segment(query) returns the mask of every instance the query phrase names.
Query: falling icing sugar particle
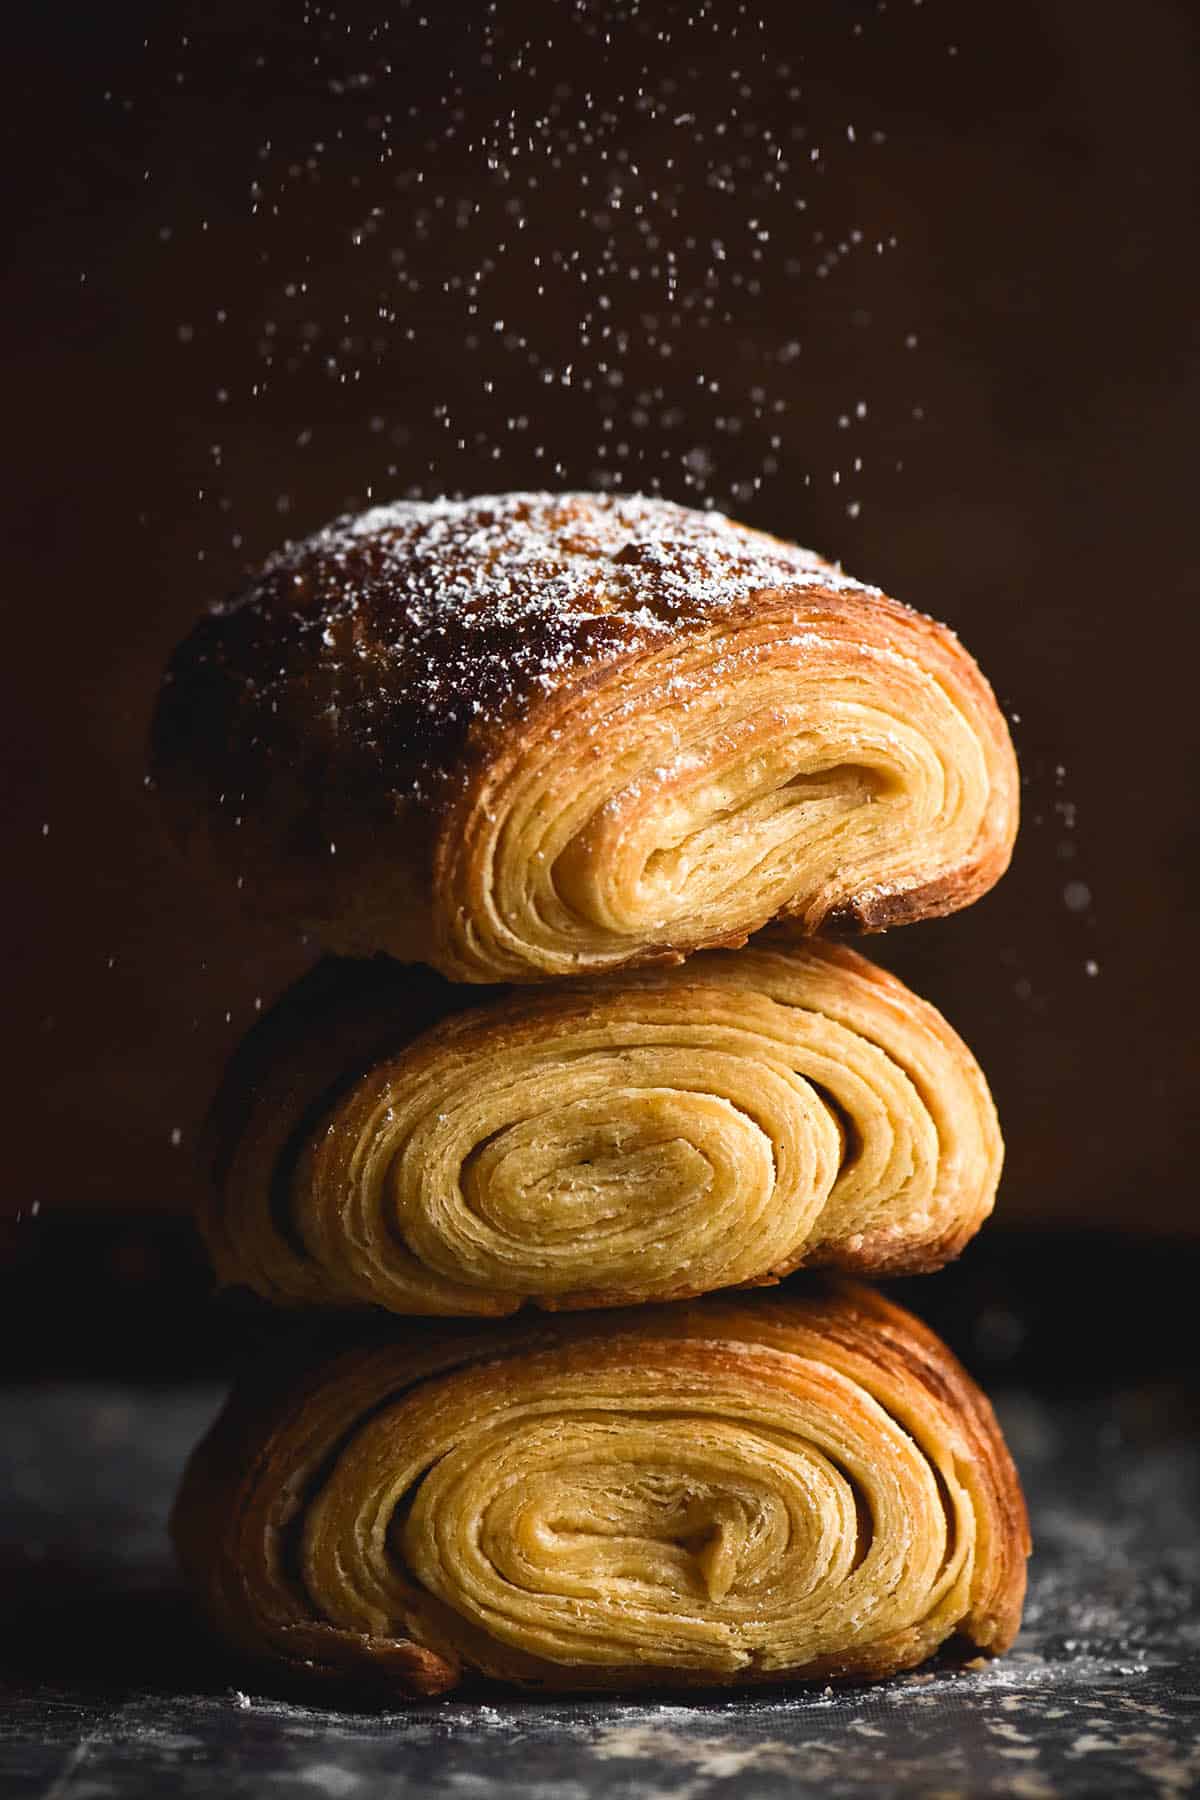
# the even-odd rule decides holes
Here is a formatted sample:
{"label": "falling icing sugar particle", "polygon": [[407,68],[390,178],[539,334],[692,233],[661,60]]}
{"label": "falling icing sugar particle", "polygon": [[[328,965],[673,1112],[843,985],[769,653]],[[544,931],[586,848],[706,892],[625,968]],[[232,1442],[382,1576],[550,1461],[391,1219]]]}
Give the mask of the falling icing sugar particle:
{"label": "falling icing sugar particle", "polygon": [[1087,910],[1091,904],[1092,898],[1091,891],[1087,884],[1078,880],[1072,880],[1066,884],[1063,890],[1063,900],[1069,911],[1081,913]]}
{"label": "falling icing sugar particle", "polygon": [[1085,962],[1084,966],[1085,972],[1089,977],[1094,977],[1098,975],[1100,971],[1100,966],[1097,960],[1093,958],[1088,958]]}
{"label": "falling icing sugar particle", "polygon": [[182,1142],[182,1130],[178,1127],[174,1127],[170,1133],[170,1143],[173,1148],[179,1148]]}

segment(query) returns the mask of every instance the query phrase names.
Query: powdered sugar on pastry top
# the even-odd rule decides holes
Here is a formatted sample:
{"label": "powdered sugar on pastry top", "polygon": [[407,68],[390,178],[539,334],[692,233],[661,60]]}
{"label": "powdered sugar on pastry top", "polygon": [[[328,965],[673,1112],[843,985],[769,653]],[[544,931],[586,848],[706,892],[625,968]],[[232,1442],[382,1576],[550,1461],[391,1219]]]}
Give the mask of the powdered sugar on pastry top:
{"label": "powdered sugar on pastry top", "polygon": [[572,612],[585,618],[620,610],[652,626],[676,615],[740,600],[759,589],[801,583],[860,588],[809,551],[732,522],[728,517],[638,495],[530,492],[458,500],[400,501],[337,521],[302,544],[286,548],[267,567],[289,567],[316,559],[326,574],[357,565],[359,545],[368,540],[376,560],[374,577],[394,584],[396,598],[421,615],[501,611],[512,624],[526,611]]}
{"label": "powdered sugar on pastry top", "polygon": [[284,546],[240,595],[217,609],[192,652],[240,690],[268,740],[274,733],[263,715],[319,704],[325,735],[391,765],[416,759],[427,775],[449,768],[470,725],[500,716],[532,689],[553,689],[572,669],[661,644],[687,623],[700,624],[763,591],[820,589],[875,594],[805,550],[712,513],[649,497],[583,493],[511,493],[458,500],[400,501],[336,521],[308,539]]}

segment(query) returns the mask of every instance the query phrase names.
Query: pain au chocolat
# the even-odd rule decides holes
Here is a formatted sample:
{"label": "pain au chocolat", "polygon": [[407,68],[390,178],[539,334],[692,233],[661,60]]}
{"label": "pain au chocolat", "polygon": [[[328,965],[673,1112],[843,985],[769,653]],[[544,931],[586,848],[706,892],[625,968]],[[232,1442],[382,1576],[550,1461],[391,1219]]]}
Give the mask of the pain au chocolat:
{"label": "pain au chocolat", "polygon": [[471,1677],[572,1691],[884,1676],[919,1664],[949,1638],[986,1654],[1005,1650],[1019,1626],[1029,1540],[1019,1483],[990,1406],[943,1345],[912,1316],[867,1290],[847,1285],[482,1328],[397,1326],[307,1364],[280,1366],[240,1390],[192,1458],[173,1515],[173,1533],[184,1566],[219,1630],[247,1655],[294,1678],[380,1688],[383,1698],[444,1693]]}
{"label": "pain au chocolat", "polygon": [[716,1288],[772,1282],[803,1263],[868,1274],[928,1271],[956,1255],[991,1210],[1003,1152],[993,1104],[978,1064],[944,1019],[896,980],[847,947],[808,942],[769,948],[761,942],[740,952],[704,952],[682,966],[502,993],[465,1008],[462,992],[429,972],[381,959],[322,963],[263,1018],[232,1065],[210,1119],[212,1183],[200,1220],[219,1277],[283,1305],[378,1306],[404,1314],[501,1315],[529,1302],[551,1309],[621,1305],[699,1295]]}
{"label": "pain au chocolat", "polygon": [[738,944],[775,917],[811,934],[828,925],[871,930],[965,907],[995,882],[1008,862],[1017,819],[1017,775],[1007,728],[985,679],[951,631],[797,547],[717,515],[646,497],[522,494],[394,504],[343,520],[274,556],[244,593],[203,619],[173,657],[155,719],[154,766],[174,828],[235,881],[251,907],[310,926],[329,949],[427,961],[458,982],[530,981],[674,959],[706,946]]}

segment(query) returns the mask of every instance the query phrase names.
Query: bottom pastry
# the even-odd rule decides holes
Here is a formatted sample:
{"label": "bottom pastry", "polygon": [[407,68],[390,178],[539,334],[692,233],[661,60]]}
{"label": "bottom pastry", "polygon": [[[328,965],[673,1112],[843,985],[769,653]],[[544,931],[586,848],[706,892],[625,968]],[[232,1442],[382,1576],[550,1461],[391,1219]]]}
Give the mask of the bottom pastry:
{"label": "bottom pastry", "polygon": [[219,1631],[244,1652],[289,1672],[409,1696],[443,1693],[475,1675],[560,1692],[884,1676],[919,1664],[953,1635],[979,1652],[1002,1652],[1018,1630],[1030,1541],[1019,1483],[990,1406],[943,1345],[911,1315],[859,1285],[830,1283],[618,1313],[574,1315],[501,1326],[358,1328],[353,1346],[281,1367],[239,1390],[190,1461],[172,1526],[181,1560]]}

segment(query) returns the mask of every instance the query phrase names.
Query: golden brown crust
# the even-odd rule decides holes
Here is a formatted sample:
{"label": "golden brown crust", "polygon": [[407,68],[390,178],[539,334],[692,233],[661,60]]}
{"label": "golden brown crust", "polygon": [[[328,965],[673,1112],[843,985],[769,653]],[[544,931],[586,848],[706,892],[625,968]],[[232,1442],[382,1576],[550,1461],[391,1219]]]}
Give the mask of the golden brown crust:
{"label": "golden brown crust", "polygon": [[794,547],[721,518],[653,499],[580,494],[507,496],[380,508],[283,552],[236,603],[204,620],[173,658],[155,722],[154,765],[176,831],[237,877],[248,905],[311,924],[331,948],[429,961],[458,981],[528,981],[679,958],[707,945],[735,945],[776,916],[793,916],[808,933],[832,922],[870,930],[968,905],[1004,872],[1016,827],[1017,783],[1009,734],[985,680],[952,633]]}
{"label": "golden brown crust", "polygon": [[860,1273],[914,1273],[937,1267],[959,1252],[991,1210],[1003,1152],[995,1112],[979,1066],[943,1018],[895,979],[846,947],[803,943],[700,955],[685,966],[551,988],[503,990],[464,1010],[461,992],[425,970],[377,961],[321,965],[265,1017],[233,1064],[213,1112],[210,1155],[214,1182],[201,1221],[219,1276],[282,1304],[379,1305],[400,1313],[505,1314],[530,1301],[548,1309],[619,1306],[772,1282],[804,1263]]}
{"label": "golden brown crust", "polygon": [[1029,1536],[1019,1483],[989,1405],[946,1349],[910,1315],[862,1287],[825,1283],[757,1296],[449,1332],[394,1325],[308,1364],[286,1361],[239,1391],[189,1464],[172,1522],[180,1560],[219,1630],[244,1653],[300,1679],[351,1682],[393,1697],[444,1692],[470,1676],[573,1691],[883,1676],[917,1665],[953,1635],[987,1654],[1005,1650],[1019,1627]]}

